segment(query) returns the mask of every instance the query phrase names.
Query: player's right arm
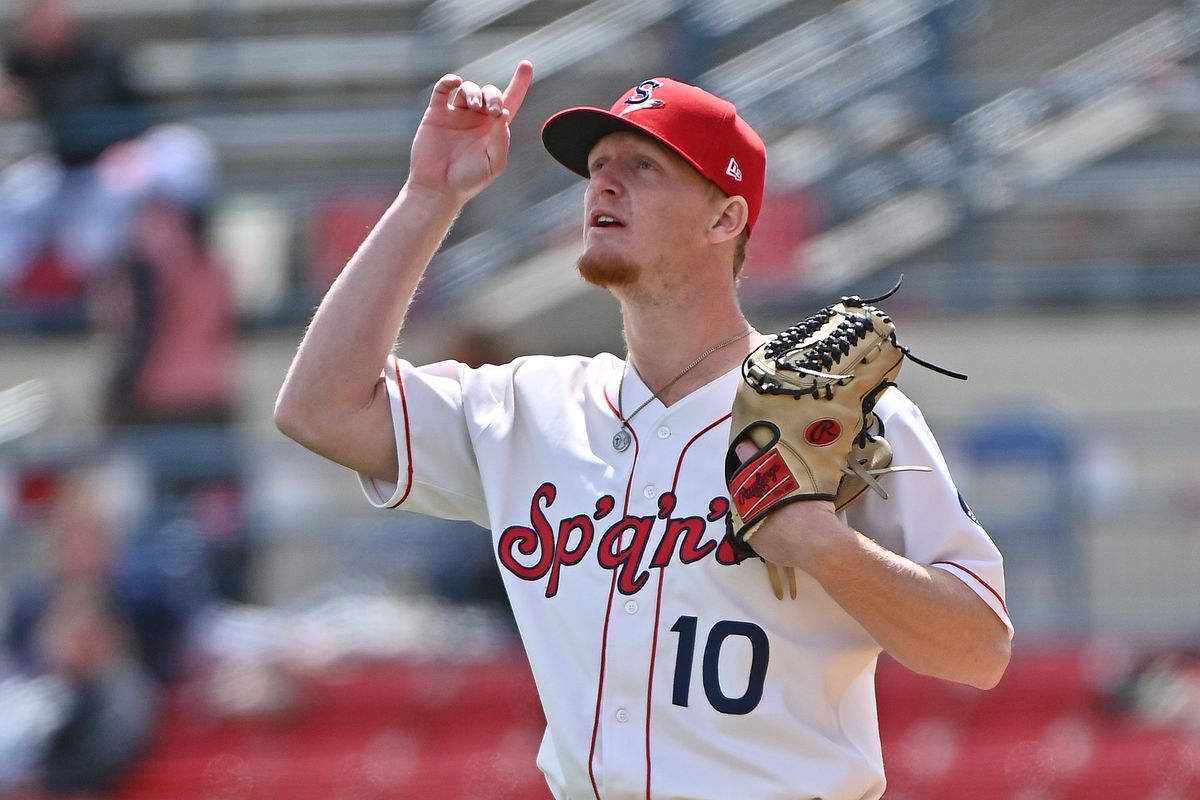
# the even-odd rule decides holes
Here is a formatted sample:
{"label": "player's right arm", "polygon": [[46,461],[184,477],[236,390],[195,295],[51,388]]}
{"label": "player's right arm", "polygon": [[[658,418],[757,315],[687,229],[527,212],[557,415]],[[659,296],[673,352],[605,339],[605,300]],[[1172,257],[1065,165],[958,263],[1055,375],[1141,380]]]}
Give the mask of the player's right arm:
{"label": "player's right arm", "polygon": [[395,482],[398,468],[394,437],[380,434],[391,429],[390,401],[380,371],[395,342],[420,279],[463,205],[500,174],[506,165],[510,139],[509,124],[518,111],[532,79],[532,65],[525,60],[518,65],[506,90],[490,85],[480,86],[450,74],[438,80],[413,141],[409,176],[399,194],[333,284],[319,306],[301,342],[276,401],[274,422],[284,434],[323,456],[359,472]]}

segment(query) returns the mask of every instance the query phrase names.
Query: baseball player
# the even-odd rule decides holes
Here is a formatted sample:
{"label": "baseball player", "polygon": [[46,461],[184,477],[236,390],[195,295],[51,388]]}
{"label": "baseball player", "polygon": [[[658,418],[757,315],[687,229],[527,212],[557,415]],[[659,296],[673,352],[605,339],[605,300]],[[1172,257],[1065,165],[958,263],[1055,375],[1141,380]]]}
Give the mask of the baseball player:
{"label": "baseball player", "polygon": [[[550,155],[588,180],[578,270],[586,280],[609,290],[621,305],[628,356],[522,357],[508,364],[474,369],[450,361],[417,366],[391,352],[419,279],[462,206],[505,169],[510,125],[532,83],[532,65],[522,61],[504,90],[447,74],[437,82],[413,142],[409,180],[319,306],[287,375],[276,406],[276,423],[289,437],[357,472],[373,505],[474,521],[488,529],[548,722],[537,761],[555,798],[878,798],[885,785],[873,686],[876,658],[882,649],[915,671],[981,687],[994,686],[1008,664],[1011,637],[1000,554],[960,499],[933,438],[914,404],[888,382],[871,394],[874,417],[899,463],[933,468],[873,477],[889,497],[866,491],[839,513],[830,498],[781,503],[767,517],[754,516],[753,557],[732,546],[728,461],[740,471],[747,444],[731,445],[731,407],[743,384],[742,361],[770,340],[749,325],[735,297],[736,275],[761,207],[766,166],[764,144],[730,104],[698,88],[664,78],[641,81],[608,108],[572,107],[549,118],[541,134]],[[788,570],[792,586],[773,592],[768,566]],[[739,504],[738,523],[752,521]]]}

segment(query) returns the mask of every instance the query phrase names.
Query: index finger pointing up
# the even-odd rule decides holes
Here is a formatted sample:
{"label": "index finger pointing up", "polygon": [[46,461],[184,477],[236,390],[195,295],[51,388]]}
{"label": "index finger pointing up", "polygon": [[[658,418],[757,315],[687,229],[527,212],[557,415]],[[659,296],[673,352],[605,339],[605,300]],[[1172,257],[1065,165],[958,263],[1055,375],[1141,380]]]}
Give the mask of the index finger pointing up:
{"label": "index finger pointing up", "polygon": [[504,91],[502,100],[504,109],[508,110],[510,118],[514,117],[522,104],[532,80],[533,66],[529,60],[522,60],[517,66],[509,83]]}

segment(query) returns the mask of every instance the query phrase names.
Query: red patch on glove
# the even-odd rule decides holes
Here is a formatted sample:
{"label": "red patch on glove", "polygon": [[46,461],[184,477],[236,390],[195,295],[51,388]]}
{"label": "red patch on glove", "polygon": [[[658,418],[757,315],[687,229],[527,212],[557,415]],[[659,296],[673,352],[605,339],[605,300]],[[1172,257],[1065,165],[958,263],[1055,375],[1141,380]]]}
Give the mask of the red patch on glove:
{"label": "red patch on glove", "polygon": [[798,489],[799,485],[778,450],[773,448],[754,461],[749,462],[733,477],[730,487],[731,499],[743,521],[750,520],[757,514]]}

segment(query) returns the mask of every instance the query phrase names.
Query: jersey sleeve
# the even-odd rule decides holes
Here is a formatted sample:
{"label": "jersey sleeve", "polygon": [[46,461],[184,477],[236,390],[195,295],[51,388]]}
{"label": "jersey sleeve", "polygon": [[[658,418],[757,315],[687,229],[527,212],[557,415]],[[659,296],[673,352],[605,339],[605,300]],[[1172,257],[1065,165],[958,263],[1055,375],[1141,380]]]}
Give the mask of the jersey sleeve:
{"label": "jersey sleeve", "polygon": [[866,491],[860,500],[845,510],[847,522],[885,547],[915,562],[950,572],[975,591],[1002,620],[1012,636],[1013,629],[1006,605],[1002,555],[969,508],[955,484],[940,448],[917,406],[896,388],[890,388],[880,399],[876,412],[884,426],[884,435],[893,448],[893,466],[927,466],[932,472],[898,472],[881,476],[880,483],[890,496],[886,499],[871,491]]}
{"label": "jersey sleeve", "polygon": [[473,442],[474,433],[487,426],[489,417],[501,411],[503,404],[488,387],[503,386],[503,380],[492,380],[450,360],[419,367],[393,356],[388,359],[382,375],[390,398],[392,429],[387,435],[394,437],[399,467],[399,480],[393,483],[359,473],[359,483],[371,504],[380,508],[395,508],[447,519],[464,519],[487,526],[486,502]]}

